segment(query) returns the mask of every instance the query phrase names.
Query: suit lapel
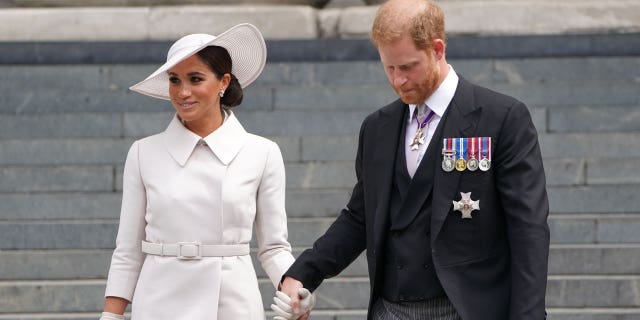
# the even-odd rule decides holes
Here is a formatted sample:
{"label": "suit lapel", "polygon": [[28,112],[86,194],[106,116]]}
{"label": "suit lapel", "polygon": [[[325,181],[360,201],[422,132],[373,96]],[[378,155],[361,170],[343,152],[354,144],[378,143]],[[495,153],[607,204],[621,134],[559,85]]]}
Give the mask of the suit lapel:
{"label": "suit lapel", "polygon": [[[441,122],[444,121],[442,131],[442,136],[438,141],[439,151],[442,147],[442,138],[448,138],[469,137],[474,135],[476,131],[481,109],[475,105],[473,90],[473,85],[468,82],[464,79],[460,78],[455,94]],[[449,212],[452,205],[452,201],[456,196],[456,192],[458,188],[461,172],[455,170],[451,172],[446,172],[440,167],[443,157],[440,151],[436,163],[434,181],[434,192],[432,202],[432,210],[431,227],[432,241],[436,238]]]}
{"label": "suit lapel", "polygon": [[382,110],[380,114],[380,126],[376,128],[377,132],[375,136],[375,152],[367,154],[372,157],[370,170],[374,170],[375,174],[369,177],[368,187],[373,188],[375,197],[374,233],[375,239],[375,248],[379,249],[388,228],[389,218],[388,214],[389,200],[391,192],[393,175],[395,170],[395,163],[397,147],[400,142],[402,135],[403,122],[409,107],[400,100],[398,100],[388,107]]}

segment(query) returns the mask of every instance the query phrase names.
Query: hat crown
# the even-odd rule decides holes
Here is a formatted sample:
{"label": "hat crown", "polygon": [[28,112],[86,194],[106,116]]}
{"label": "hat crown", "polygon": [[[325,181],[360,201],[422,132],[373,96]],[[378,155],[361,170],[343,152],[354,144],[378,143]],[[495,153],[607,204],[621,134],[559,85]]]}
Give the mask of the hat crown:
{"label": "hat crown", "polygon": [[205,34],[191,34],[183,37],[176,41],[170,48],[167,55],[167,61],[180,52],[186,50],[192,50],[190,49],[201,47],[207,43],[212,41],[217,38],[213,35]]}

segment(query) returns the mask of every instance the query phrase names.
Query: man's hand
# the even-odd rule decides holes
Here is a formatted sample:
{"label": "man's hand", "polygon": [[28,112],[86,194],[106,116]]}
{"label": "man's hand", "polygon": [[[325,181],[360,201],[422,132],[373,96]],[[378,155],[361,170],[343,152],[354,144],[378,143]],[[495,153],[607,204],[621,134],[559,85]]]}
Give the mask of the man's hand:
{"label": "man's hand", "polygon": [[315,305],[315,295],[311,294],[310,291],[302,287],[302,283],[290,277],[286,277],[279,288],[274,298],[274,304],[271,305],[271,309],[276,313],[274,320],[305,320],[310,316],[310,311]]}
{"label": "man's hand", "polygon": [[299,281],[293,278],[289,277],[285,277],[284,281],[281,284],[279,290],[291,299],[289,305],[290,305],[294,314],[300,314],[300,306],[299,289],[303,288],[303,284]]}

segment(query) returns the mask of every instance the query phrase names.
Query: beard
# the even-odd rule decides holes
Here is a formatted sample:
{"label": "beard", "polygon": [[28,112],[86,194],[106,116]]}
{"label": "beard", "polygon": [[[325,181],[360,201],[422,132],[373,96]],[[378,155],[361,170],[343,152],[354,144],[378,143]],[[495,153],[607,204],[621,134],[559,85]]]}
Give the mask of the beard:
{"label": "beard", "polygon": [[432,61],[433,68],[429,69],[426,76],[420,81],[422,82],[405,84],[405,87],[394,87],[393,89],[405,104],[419,104],[425,102],[438,88],[440,80],[440,66],[434,61]]}

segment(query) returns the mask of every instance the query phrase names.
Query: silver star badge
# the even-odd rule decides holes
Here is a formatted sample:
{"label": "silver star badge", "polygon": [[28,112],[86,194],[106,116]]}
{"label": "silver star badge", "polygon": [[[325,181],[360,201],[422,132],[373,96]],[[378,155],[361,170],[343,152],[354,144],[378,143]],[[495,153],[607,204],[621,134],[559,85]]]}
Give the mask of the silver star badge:
{"label": "silver star badge", "polygon": [[461,211],[463,219],[467,218],[472,219],[471,212],[474,210],[480,210],[479,205],[479,200],[471,200],[471,192],[465,193],[461,192],[461,201],[453,201],[453,207],[454,211]]}

